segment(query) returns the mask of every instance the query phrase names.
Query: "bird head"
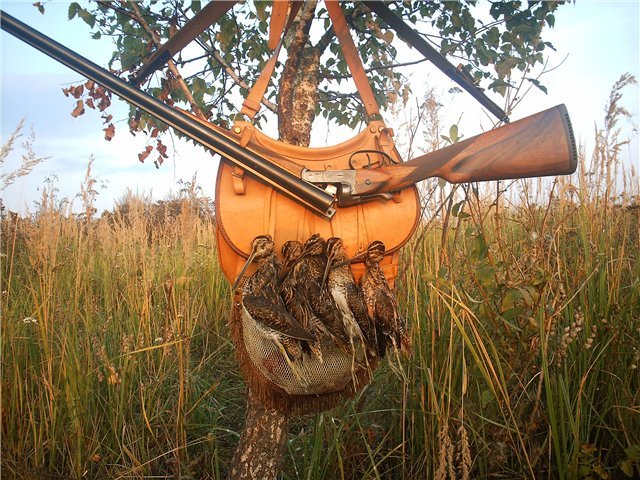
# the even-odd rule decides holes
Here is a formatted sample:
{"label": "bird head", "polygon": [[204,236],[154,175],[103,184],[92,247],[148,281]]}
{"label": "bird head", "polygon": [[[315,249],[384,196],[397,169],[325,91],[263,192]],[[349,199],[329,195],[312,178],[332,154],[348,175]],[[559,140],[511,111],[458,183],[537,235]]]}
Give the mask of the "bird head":
{"label": "bird head", "polygon": [[384,243],[378,240],[375,240],[369,244],[365,253],[364,257],[366,266],[369,266],[380,263],[383,259],[385,254],[386,249]]}
{"label": "bird head", "polygon": [[327,261],[323,278],[321,286],[323,288],[326,283],[330,271],[335,262],[339,262],[344,261],[346,257],[344,249],[344,245],[342,239],[337,237],[330,237],[326,242],[324,247],[324,251],[327,257]]}
{"label": "bird head", "polygon": [[254,261],[258,261],[274,253],[274,245],[272,237],[269,235],[259,235],[252,240],[251,247],[251,251],[243,267],[237,277],[231,289],[235,290],[239,284],[248,266]]}
{"label": "bird head", "polygon": [[303,253],[304,256],[309,255],[318,255],[322,254],[324,250],[325,242],[323,238],[317,233],[311,236],[304,244]]}

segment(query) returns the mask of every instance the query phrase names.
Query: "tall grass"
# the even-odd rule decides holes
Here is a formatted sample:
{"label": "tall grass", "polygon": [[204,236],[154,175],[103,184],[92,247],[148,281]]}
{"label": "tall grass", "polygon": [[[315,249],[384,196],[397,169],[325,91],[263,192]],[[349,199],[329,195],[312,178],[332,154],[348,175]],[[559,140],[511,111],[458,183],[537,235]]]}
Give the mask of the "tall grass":
{"label": "tall grass", "polygon": [[[288,479],[381,478],[622,478],[640,475],[640,220],[638,178],[619,169],[620,141],[615,124],[626,113],[617,107],[618,93],[632,78],[615,85],[604,126],[596,131],[594,155],[588,161],[583,151],[578,175],[550,182],[519,181],[509,185],[469,186],[427,201],[428,207],[443,206],[406,248],[398,293],[413,336],[414,351],[408,358],[393,358],[377,370],[374,380],[356,398],[331,411],[293,421],[283,477]],[[82,215],[72,215],[69,204],[56,199],[54,185],[45,188],[36,212],[27,218],[6,214],[2,220],[2,474],[10,478],[224,478],[242,421],[244,390],[226,330],[230,293],[216,262],[213,213],[209,204],[198,198],[193,181],[178,198],[156,203],[132,194],[120,200],[111,213],[97,217],[93,205],[96,193],[89,167],[81,192]]]}

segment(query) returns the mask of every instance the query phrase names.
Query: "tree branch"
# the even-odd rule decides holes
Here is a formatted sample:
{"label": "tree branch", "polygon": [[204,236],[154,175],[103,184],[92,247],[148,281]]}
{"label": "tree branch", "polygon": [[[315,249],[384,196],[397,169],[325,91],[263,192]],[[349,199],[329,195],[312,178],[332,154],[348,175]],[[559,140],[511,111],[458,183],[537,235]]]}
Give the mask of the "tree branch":
{"label": "tree branch", "polygon": [[[234,82],[235,84],[244,89],[249,90],[252,88],[236,72],[224,59],[218,51],[212,46],[205,45],[199,42],[202,48],[216,60]],[[275,113],[278,109],[274,103],[263,97],[261,102],[266,108]]]}
{"label": "tree branch", "polygon": [[[394,69],[400,67],[409,66],[421,63],[428,61],[427,57],[418,60],[402,63],[386,65],[382,65],[378,67],[372,67],[365,69],[365,73],[371,73],[380,70],[390,69]],[[347,79],[351,78],[351,75],[346,75],[328,74],[323,76],[323,78],[331,80],[340,79]]]}
{"label": "tree branch", "polygon": [[[178,86],[182,91],[191,107],[192,112],[202,119],[207,121],[207,117],[197,103],[186,83],[174,63],[170,58],[167,63],[169,70],[176,81]],[[157,33],[147,24],[136,2],[134,1],[128,1],[134,13],[134,18],[150,36],[156,47],[161,46],[161,40]]]}

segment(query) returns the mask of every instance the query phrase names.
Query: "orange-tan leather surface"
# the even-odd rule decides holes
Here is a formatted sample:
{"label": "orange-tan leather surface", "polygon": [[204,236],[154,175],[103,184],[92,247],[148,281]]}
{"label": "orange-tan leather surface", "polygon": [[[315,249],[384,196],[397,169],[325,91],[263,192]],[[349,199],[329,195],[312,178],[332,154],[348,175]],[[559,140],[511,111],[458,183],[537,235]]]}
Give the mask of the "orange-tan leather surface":
{"label": "orange-tan leather surface", "polygon": [[[362,252],[372,240],[380,240],[384,242],[389,254],[382,263],[385,274],[391,282],[397,275],[398,249],[406,243],[415,230],[420,210],[416,188],[406,188],[391,200],[381,199],[355,206],[338,209],[331,221],[312,212],[248,175],[238,178],[238,169],[226,161],[221,161],[218,173],[215,202],[219,256],[223,271],[230,282],[234,281],[250,252],[251,242],[256,235],[269,234],[273,237],[278,253],[284,242],[295,239],[303,242],[313,234],[318,233],[326,239],[333,236],[342,238],[349,256]],[[270,138],[246,122],[238,122],[235,126],[239,128],[238,138],[251,131],[248,148],[267,156],[272,151],[275,159],[281,157],[313,170],[346,169],[352,153],[359,150],[382,150],[399,161],[398,155],[382,122],[371,122],[367,128],[351,139],[335,146],[312,148],[289,145]],[[358,278],[363,270],[363,264],[353,264],[352,269]]]}

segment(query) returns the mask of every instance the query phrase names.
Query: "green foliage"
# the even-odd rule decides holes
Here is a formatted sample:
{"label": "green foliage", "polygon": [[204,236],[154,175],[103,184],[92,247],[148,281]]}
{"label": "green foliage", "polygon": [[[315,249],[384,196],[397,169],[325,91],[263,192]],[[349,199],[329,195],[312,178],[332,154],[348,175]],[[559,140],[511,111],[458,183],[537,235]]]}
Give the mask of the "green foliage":
{"label": "green foliage", "polygon": [[[541,38],[543,30],[554,25],[553,12],[564,2],[501,2],[485,3],[453,2],[398,2],[390,4],[395,13],[421,31],[440,39],[437,48],[455,63],[459,63],[478,82],[503,95],[516,84],[514,75],[525,77],[538,88],[547,91],[531,74],[533,69],[543,63],[545,50],[553,46]],[[246,95],[270,55],[266,45],[271,8],[270,2],[243,2],[199,36],[198,41],[174,58],[199,109],[215,124],[229,125],[238,111],[232,95]],[[152,2],[128,3],[96,2],[85,8],[75,1],[69,5],[69,18],[82,20],[92,27],[94,38],[111,37],[116,42],[110,66],[122,75],[132,74],[157,47],[149,32],[154,32],[162,44],[202,8],[200,1],[157,0]],[[408,81],[395,59],[402,42],[361,4],[342,3],[342,7],[378,102],[383,107],[401,95],[406,103],[409,88]],[[316,113],[339,124],[355,128],[366,118],[336,38],[329,33],[330,19],[321,2],[317,8],[315,22],[323,28],[312,36],[311,41],[322,53],[320,69],[319,102]],[[165,70],[142,87],[167,102],[192,110],[184,91]],[[156,127],[162,131],[167,127],[132,109],[131,116],[145,119],[135,129],[150,132]],[[278,82],[274,78],[265,97],[273,101],[277,100]],[[265,118],[263,112],[256,120],[258,124]]]}

